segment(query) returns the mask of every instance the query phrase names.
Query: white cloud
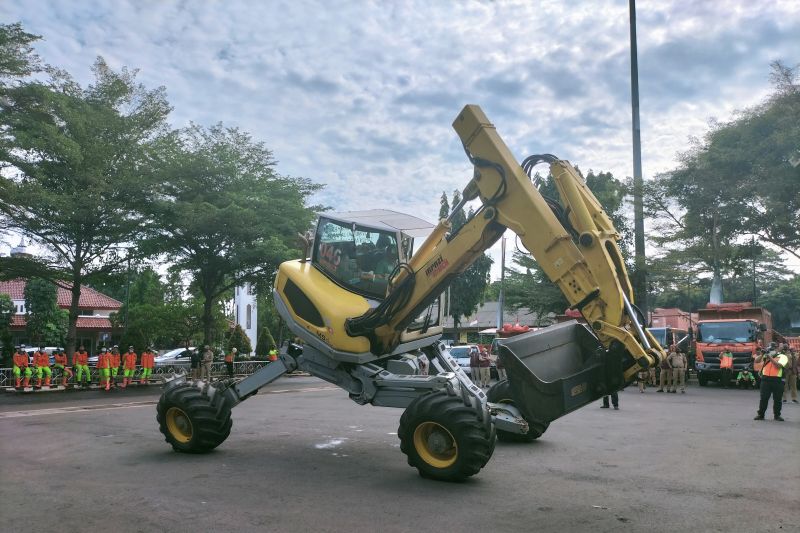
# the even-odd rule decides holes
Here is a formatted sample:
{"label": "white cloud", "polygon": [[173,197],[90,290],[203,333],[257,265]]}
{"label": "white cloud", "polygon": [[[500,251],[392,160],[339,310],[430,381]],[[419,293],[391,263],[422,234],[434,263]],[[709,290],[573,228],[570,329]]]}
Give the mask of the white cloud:
{"label": "white cloud", "polygon": [[[472,173],[450,124],[465,103],[480,104],[518,158],[537,152],[552,152],[586,169],[607,170],[621,178],[632,174],[627,2],[616,0],[573,2],[323,2],[301,1],[247,2],[6,0],[1,8],[3,21],[22,21],[27,30],[45,36],[37,48],[46,61],[69,71],[85,84],[91,80],[89,68],[96,55],[103,55],[112,66],[140,68],[140,80],[150,87],[165,85],[174,108],[173,125],[225,123],[242,127],[272,148],[281,172],[328,184],[317,200],[340,210],[387,207],[433,220],[441,191],[462,188]],[[798,63],[797,37],[800,33],[800,4],[789,0],[768,2],[724,1],[691,3],[677,0],[638,5],[638,23],[643,162],[646,178],[670,168],[690,135],[703,135],[708,117],[728,118],[734,110],[754,104],[769,91],[768,66],[773,58]]]}

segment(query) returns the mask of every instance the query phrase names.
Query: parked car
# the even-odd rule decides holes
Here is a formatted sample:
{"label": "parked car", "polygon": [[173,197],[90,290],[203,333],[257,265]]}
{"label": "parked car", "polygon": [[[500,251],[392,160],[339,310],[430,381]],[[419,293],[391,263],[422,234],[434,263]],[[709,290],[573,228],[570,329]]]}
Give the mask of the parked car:
{"label": "parked car", "polygon": [[450,353],[456,360],[458,364],[467,375],[471,375],[470,362],[470,358],[471,354],[478,351],[478,345],[461,345],[459,346],[451,346],[449,349]]}
{"label": "parked car", "polygon": [[[185,353],[187,349],[184,346],[166,351],[156,356],[154,360],[156,366],[184,365],[189,366],[191,362],[190,354]],[[188,351],[193,352],[197,351],[197,347],[190,347]]]}
{"label": "parked car", "polygon": [[[62,352],[63,348],[57,347],[45,347],[45,351],[49,356],[50,365],[55,365],[55,359],[53,353],[57,350]],[[29,360],[29,364],[33,364],[33,354],[38,351],[38,347],[24,347],[23,350],[28,354]]]}
{"label": "parked car", "polygon": [[[471,376],[470,356],[473,352],[477,352],[480,348],[476,345],[461,345],[459,346],[453,346],[449,348],[449,352],[456,360],[458,364],[466,374]],[[492,379],[497,379],[498,375],[495,363],[493,359],[490,365],[490,375]]]}

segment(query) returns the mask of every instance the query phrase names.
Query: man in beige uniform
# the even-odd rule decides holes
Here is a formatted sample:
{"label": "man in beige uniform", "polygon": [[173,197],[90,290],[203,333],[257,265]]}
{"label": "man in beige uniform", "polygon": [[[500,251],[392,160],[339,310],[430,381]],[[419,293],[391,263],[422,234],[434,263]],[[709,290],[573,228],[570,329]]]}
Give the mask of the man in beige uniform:
{"label": "man in beige uniform", "polygon": [[672,374],[672,378],[671,391],[668,385],[668,391],[666,392],[677,393],[678,383],[680,383],[681,393],[685,393],[685,373],[687,366],[687,360],[685,354],[677,350],[676,346],[672,345],[668,357],[668,361]]}
{"label": "man in beige uniform", "polygon": [[787,396],[790,396],[793,403],[798,403],[797,384],[797,377],[800,370],[800,358],[797,352],[791,349],[784,343],[781,345],[782,351],[788,358],[788,363],[784,369],[785,377],[785,382],[783,394],[783,403],[787,402]]}

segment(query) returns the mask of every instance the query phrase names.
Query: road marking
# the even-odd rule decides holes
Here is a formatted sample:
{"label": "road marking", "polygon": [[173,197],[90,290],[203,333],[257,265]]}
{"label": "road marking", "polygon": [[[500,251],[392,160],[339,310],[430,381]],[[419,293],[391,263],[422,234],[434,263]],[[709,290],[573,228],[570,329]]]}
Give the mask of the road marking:
{"label": "road marking", "polygon": [[[5,419],[35,416],[76,413],[96,411],[124,409],[144,407],[158,404],[158,400],[148,400],[144,401],[106,404],[79,406],[73,406],[5,412],[0,412],[0,420]],[[339,387],[333,386],[325,386],[321,387],[314,387],[295,389],[270,390],[265,392],[269,394],[296,393],[303,392],[314,392],[339,389]]]}

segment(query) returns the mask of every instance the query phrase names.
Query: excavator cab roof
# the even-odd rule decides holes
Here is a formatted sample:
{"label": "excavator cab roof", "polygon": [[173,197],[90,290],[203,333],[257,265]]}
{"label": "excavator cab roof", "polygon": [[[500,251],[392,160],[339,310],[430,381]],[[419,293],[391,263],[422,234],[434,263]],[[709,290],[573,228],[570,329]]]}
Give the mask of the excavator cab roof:
{"label": "excavator cab roof", "polygon": [[367,210],[321,215],[317,225],[311,263],[334,282],[352,291],[372,299],[381,299],[385,297],[391,274],[400,262],[408,262],[413,252],[413,238],[430,232],[434,226],[416,217],[389,210]]}

